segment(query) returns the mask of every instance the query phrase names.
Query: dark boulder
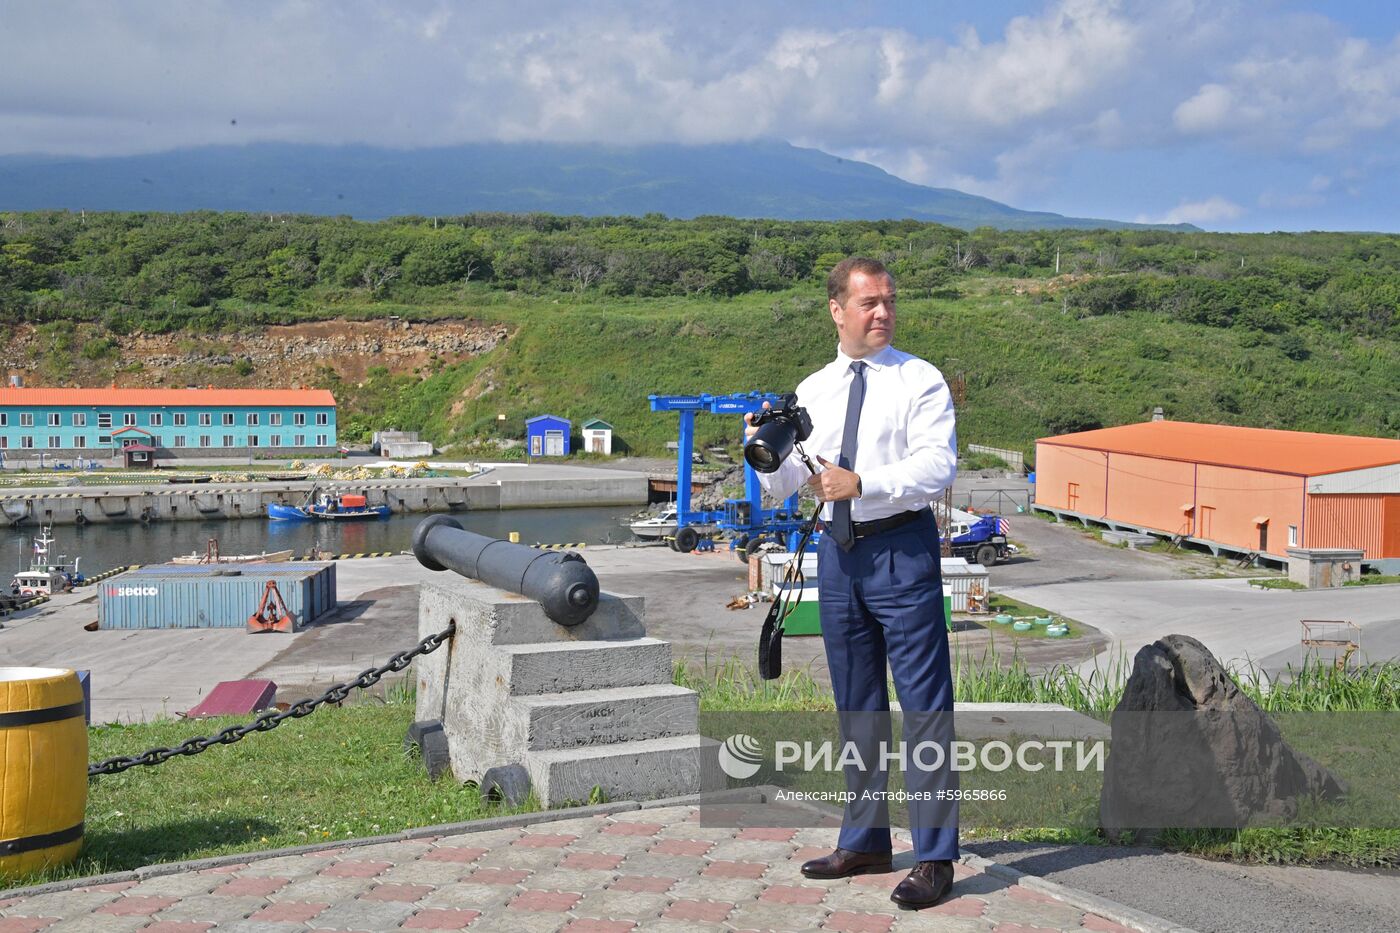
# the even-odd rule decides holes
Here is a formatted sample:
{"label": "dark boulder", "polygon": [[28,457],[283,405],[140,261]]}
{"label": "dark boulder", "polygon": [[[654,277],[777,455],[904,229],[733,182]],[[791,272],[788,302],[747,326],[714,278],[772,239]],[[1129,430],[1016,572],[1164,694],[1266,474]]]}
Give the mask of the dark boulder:
{"label": "dark boulder", "polygon": [[1300,803],[1312,799],[1335,799],[1345,794],[1345,786],[1325,768],[1286,744],[1275,722],[1250,699],[1203,644],[1187,636],[1169,635],[1138,651],[1125,692],[1111,719],[1112,743],[1106,763],[1100,806],[1100,825],[1112,838],[1126,832],[1141,841],[1160,828],[1238,828],[1250,825],[1279,825],[1296,817]]}

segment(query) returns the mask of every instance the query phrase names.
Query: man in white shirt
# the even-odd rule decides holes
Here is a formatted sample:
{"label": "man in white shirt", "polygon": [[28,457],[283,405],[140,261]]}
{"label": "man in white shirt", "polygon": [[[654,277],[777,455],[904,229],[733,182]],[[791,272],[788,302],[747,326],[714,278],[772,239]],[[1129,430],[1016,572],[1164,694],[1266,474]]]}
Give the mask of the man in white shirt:
{"label": "man in white shirt", "polygon": [[[944,743],[951,736],[952,686],[940,574],[938,532],[929,506],[955,480],[957,444],[950,393],[940,372],[928,362],[893,348],[897,296],[892,275],[875,259],[852,258],[840,262],[828,276],[829,309],[840,340],[835,360],[797,386],[797,402],[811,414],[812,434],[802,446],[823,468],[811,476],[798,457],[789,457],[775,473],[758,475],[767,493],[782,500],[804,484],[823,503],[819,569],[821,627],[844,741],[854,743],[868,767],[846,770],[847,790],[883,792],[888,775],[878,766],[881,742],[890,743],[887,662],[905,718],[905,748],[930,739]],[[934,905],[952,888],[952,860],[957,858],[957,803],[910,803],[917,866],[892,892],[892,901],[909,910]],[[892,870],[888,807],[880,803],[848,803],[836,851],[802,865],[802,874],[821,879]],[[946,766],[936,771],[906,768],[906,790],[935,796],[957,785]]]}

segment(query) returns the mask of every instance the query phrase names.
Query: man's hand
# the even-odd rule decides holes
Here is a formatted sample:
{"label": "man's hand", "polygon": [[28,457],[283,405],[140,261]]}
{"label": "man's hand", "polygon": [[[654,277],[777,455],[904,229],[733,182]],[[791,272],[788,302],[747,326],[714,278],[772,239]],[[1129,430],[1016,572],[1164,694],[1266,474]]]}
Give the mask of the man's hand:
{"label": "man's hand", "polygon": [[[758,428],[752,426],[754,413],[745,413],[744,419],[746,424],[745,433],[745,441],[757,434]],[[772,407],[770,403],[766,401],[762,405],[763,410],[768,410]]]}
{"label": "man's hand", "polygon": [[819,501],[838,501],[858,498],[860,494],[860,480],[856,473],[833,464],[818,455],[817,460],[825,469],[809,477],[806,482],[812,493]]}

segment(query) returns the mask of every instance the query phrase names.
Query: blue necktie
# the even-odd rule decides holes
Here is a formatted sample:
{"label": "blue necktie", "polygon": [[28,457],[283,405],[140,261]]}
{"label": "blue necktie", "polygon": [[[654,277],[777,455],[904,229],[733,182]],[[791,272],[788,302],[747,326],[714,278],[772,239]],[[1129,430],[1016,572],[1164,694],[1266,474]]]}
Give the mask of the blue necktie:
{"label": "blue necktie", "polygon": [[[865,391],[864,371],[867,364],[862,361],[854,361],[851,365],[853,376],[849,390],[845,422],[838,465],[848,470],[853,469],[857,444],[858,428]],[[852,518],[852,501],[848,499],[834,502],[830,532],[834,541],[844,550],[848,551],[853,547],[855,540]]]}

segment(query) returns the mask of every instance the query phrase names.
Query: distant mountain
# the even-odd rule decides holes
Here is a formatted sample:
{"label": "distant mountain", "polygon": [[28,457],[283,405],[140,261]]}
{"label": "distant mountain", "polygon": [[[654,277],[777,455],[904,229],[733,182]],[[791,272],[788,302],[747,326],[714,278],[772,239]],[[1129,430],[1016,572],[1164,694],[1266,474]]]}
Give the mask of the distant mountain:
{"label": "distant mountain", "polygon": [[[70,209],[179,212],[197,210],[306,213],[374,219],[399,215],[449,215],[480,211],[597,215],[638,215],[653,212],[684,219],[704,214],[796,220],[913,219],[967,228],[1136,228],[1144,225],[1019,210],[983,197],[908,183],[870,164],[772,141],[733,145],[617,147],[531,143],[470,145],[416,150],[282,144],[206,147],[135,156],[88,158],[47,156],[0,156],[0,210]],[[1161,229],[1195,230],[1191,225],[1170,225]]]}

